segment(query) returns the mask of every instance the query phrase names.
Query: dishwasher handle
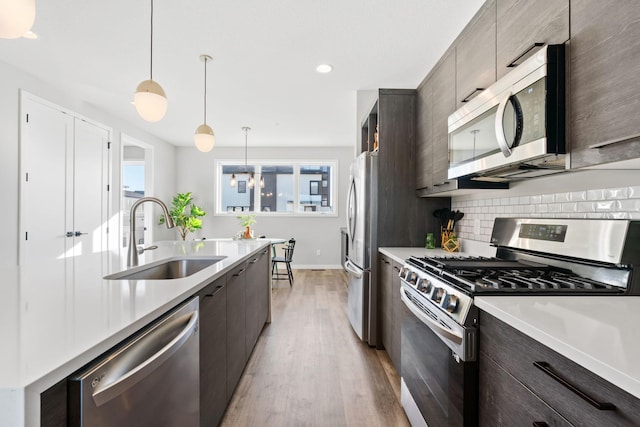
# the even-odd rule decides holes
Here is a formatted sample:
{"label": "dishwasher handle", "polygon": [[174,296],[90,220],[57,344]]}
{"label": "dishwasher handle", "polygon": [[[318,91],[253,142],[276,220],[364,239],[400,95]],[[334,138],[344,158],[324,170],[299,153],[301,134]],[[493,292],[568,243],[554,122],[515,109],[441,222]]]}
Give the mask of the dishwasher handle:
{"label": "dishwasher handle", "polygon": [[[198,311],[196,310],[169,322],[172,324],[176,322],[182,323],[182,319],[186,316],[191,316],[185,327],[167,344],[154,354],[133,368],[129,370],[114,380],[109,382],[102,387],[100,384],[95,388],[92,395],[95,403],[98,407],[108,402],[117,396],[123,393],[137,383],[148,376],[180,349],[191,336],[197,331],[198,319]],[[156,334],[151,333],[135,343],[128,351],[135,351],[135,348],[152,345],[152,341],[156,341]],[[171,333],[172,329],[169,324],[167,333]]]}

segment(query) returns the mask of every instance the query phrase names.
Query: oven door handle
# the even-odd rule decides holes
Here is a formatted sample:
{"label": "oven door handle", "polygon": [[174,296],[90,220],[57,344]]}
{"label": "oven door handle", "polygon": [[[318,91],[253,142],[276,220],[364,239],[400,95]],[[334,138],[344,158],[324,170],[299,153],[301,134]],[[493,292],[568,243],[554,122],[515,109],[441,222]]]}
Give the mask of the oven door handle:
{"label": "oven door handle", "polygon": [[402,301],[415,316],[424,323],[435,333],[457,345],[461,345],[463,341],[463,337],[455,333],[444,327],[426,315],[415,306],[406,296],[403,288],[401,286],[400,291]]}

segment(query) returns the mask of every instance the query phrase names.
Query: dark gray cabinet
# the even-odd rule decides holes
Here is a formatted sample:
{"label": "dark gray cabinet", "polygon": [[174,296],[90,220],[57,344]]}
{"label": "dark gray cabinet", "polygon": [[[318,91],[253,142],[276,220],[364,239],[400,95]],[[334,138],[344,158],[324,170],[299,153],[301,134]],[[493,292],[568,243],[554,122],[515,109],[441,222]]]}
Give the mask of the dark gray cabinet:
{"label": "dark gray cabinet", "polygon": [[488,0],[459,36],[455,47],[456,55],[455,83],[456,87],[456,105],[459,107],[496,81],[496,4],[494,0]]}
{"label": "dark gray cabinet", "polygon": [[[637,426],[640,419],[640,400],[515,329],[486,312],[480,312],[480,354],[479,409],[480,425],[505,426],[544,423],[548,425],[563,425],[568,424],[584,426]],[[592,404],[570,389],[572,387],[592,399]],[[606,409],[608,404],[612,404],[614,408]],[[595,408],[596,403],[605,409]]]}
{"label": "dark gray cabinet", "polygon": [[400,282],[399,273],[401,265],[384,254],[380,254],[379,261],[379,280],[381,287],[381,321],[382,343],[398,373],[401,373],[401,315]]}
{"label": "dark gray cabinet", "polygon": [[428,189],[432,187],[433,181],[433,102],[432,98],[433,88],[433,78],[428,78],[417,88],[416,109],[417,118],[416,123],[416,189]]}
{"label": "dark gray cabinet", "polygon": [[479,382],[480,386],[479,395],[479,426],[571,426],[571,424],[556,411],[520,383],[516,379],[488,357],[481,357],[479,361]]}
{"label": "dark gray cabinet", "polygon": [[571,168],[577,168],[640,157],[640,122],[636,116],[640,105],[640,42],[640,8],[636,0],[571,0],[570,80]]}
{"label": "dark gray cabinet", "polygon": [[269,249],[267,248],[250,258],[247,265],[246,280],[246,346],[247,354],[250,355],[264,326],[268,316],[270,287],[268,282],[269,278],[267,273],[269,270]]}
{"label": "dark gray cabinet", "polygon": [[201,427],[219,425],[226,409],[227,403],[227,307],[226,278],[220,277],[198,293],[199,299],[199,311],[200,319],[199,323],[200,339],[200,399]]}
{"label": "dark gray cabinet", "polygon": [[226,275],[227,285],[227,328],[226,332],[227,350],[227,403],[229,402],[240,379],[248,358],[246,342],[247,329],[246,322],[246,276],[247,262],[243,262]]}
{"label": "dark gray cabinet", "polygon": [[456,60],[452,52],[448,55],[444,56],[438,67],[433,73],[432,106],[433,115],[432,116],[432,164],[432,184],[436,187],[448,184],[451,180],[448,179],[449,156],[448,147],[448,117],[455,111],[456,107],[455,95],[456,93]]}
{"label": "dark gray cabinet", "polygon": [[529,54],[537,50],[536,44],[564,44],[569,38],[569,0],[497,0],[497,36],[496,45],[497,79],[501,78],[513,68],[508,65],[517,65],[529,56]]}

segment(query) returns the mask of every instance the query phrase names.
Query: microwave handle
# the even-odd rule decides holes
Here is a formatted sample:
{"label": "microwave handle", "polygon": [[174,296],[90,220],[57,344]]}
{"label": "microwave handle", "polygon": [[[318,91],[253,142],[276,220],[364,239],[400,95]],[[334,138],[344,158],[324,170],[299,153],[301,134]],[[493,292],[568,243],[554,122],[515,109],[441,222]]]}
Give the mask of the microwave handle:
{"label": "microwave handle", "polygon": [[495,124],[495,131],[498,144],[501,151],[505,157],[509,157],[512,153],[511,149],[508,144],[506,140],[506,136],[504,131],[503,120],[505,111],[510,99],[512,95],[510,91],[505,94],[499,105],[496,113]]}

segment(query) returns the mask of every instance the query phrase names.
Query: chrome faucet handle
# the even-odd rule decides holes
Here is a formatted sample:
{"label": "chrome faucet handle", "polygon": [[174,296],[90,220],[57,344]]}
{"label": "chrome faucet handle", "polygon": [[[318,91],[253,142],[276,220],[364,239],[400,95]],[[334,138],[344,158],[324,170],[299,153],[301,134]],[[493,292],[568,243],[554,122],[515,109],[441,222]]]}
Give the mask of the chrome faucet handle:
{"label": "chrome faucet handle", "polygon": [[153,245],[145,248],[137,248],[138,254],[141,254],[148,250],[154,250],[158,248],[158,246],[157,245]]}

